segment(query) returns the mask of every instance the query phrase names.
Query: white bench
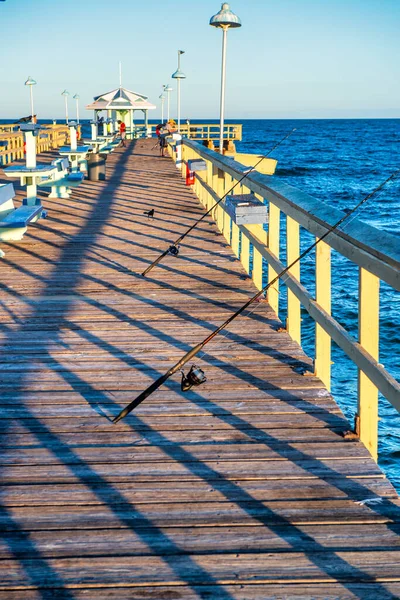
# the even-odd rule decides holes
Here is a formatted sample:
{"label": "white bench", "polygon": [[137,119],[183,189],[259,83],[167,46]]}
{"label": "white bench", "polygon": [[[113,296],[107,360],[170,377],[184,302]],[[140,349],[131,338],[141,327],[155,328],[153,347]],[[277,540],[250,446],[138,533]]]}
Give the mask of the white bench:
{"label": "white bench", "polygon": [[[46,215],[41,204],[31,205],[23,205],[16,209],[13,200],[15,195],[13,183],[7,184],[0,184],[0,241],[20,241],[27,229],[29,223],[37,221],[42,215],[43,219]],[[4,257],[4,252],[0,249],[0,257]]]}
{"label": "white bench", "polygon": [[77,172],[69,173],[69,162],[67,157],[54,160],[52,164],[56,169],[52,176],[47,179],[40,182],[39,187],[50,189],[49,198],[69,198],[71,192],[71,188],[78,187],[82,181],[84,177],[83,173]]}

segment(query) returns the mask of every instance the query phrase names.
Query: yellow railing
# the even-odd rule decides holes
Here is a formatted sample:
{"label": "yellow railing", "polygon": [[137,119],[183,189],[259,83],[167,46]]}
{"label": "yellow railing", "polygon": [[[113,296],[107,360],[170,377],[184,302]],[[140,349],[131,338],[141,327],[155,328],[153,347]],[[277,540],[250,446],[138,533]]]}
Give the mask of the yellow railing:
{"label": "yellow railing", "polygon": [[[344,229],[333,232],[316,247],[315,264],[316,297],[300,283],[300,263],[293,267],[280,282],[288,287],[288,300],[286,328],[292,339],[301,345],[301,305],[316,323],[314,372],[330,390],[331,379],[331,341],[335,342],[358,367],[358,404],[355,428],[357,433],[373,457],[377,459],[378,433],[378,390],[400,413],[400,385],[378,361],[379,345],[379,287],[381,279],[396,290],[400,291],[400,240],[389,233],[380,231],[353,218]],[[220,204],[213,213],[218,226],[258,288],[263,287],[263,259],[268,265],[268,282],[300,255],[300,228],[304,228],[316,238],[321,237],[344,213],[316,199],[297,189],[254,171],[246,177],[246,185],[239,184],[233,193],[254,193],[267,204],[269,213],[268,231],[261,225],[237,225]],[[194,190],[204,206],[209,208],[244,175],[245,167],[239,163],[218,154],[191,140],[183,140],[182,174],[185,175],[187,159],[201,158],[206,161],[207,170],[196,173]],[[358,341],[331,316],[331,252],[332,248],[359,267]],[[286,216],[286,240],[287,256],[285,265],[280,259],[281,235],[281,212]],[[278,315],[280,298],[278,282],[268,290],[268,302]]]}
{"label": "yellow railing", "polygon": [[[181,134],[186,137],[196,140],[219,140],[220,130],[220,124],[194,123],[184,121],[180,126]],[[224,139],[234,141],[238,141],[242,140],[242,124],[224,124]],[[149,132],[151,135],[155,135],[155,125],[149,125]]]}
{"label": "yellow railing", "polygon": [[[13,133],[12,129],[17,125],[0,125],[0,165],[6,165],[16,160],[24,158],[24,138],[23,133],[19,131]],[[39,132],[37,140],[37,153],[47,151],[61,146],[67,143],[69,138],[69,131],[67,125],[44,125]]]}

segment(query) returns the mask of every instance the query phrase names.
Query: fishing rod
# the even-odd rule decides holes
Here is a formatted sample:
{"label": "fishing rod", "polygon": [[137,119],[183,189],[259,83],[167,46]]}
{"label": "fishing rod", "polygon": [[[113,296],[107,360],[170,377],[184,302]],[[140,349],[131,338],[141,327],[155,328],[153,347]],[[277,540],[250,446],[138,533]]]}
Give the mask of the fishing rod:
{"label": "fishing rod", "polygon": [[246,170],[243,175],[217,202],[192,225],[174,242],[161,254],[160,254],[156,260],[151,263],[141,275],[145,277],[163,258],[169,254],[176,257],[179,253],[179,245],[186,236],[206,217],[242,182],[247,176],[257,168],[262,161],[266,158],[278,147],[296,131],[296,127],[288,133],[277,143],[274,146],[267,154],[263,155],[259,161],[252,167]]}
{"label": "fishing rod", "polygon": [[[395,178],[399,174],[400,169],[398,169],[352,208],[345,211],[345,215],[341,218],[324,233],[321,237],[317,239],[267,284],[234,313],[228,319],[201,342],[190,350],[172,367],[163,375],[154,382],[126,407],[113,419],[113,423],[116,423],[125,417],[135,408],[156,390],[168,379],[185,365],[189,360],[195,356],[216,336],[281,278],[296,264],[309,253],[332,232],[334,231],[372,197],[380,191],[387,183]],[[205,373],[199,368],[193,365],[186,376],[182,373],[182,378],[181,387],[182,391],[188,391],[191,387],[200,385],[206,381]]]}

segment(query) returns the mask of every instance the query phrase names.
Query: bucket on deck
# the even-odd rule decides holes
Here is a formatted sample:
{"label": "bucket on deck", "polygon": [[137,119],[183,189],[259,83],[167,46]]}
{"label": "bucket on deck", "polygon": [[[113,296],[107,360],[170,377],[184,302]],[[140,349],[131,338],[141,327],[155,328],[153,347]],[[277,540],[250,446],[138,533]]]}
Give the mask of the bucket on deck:
{"label": "bucket on deck", "polygon": [[87,161],[87,165],[88,179],[92,181],[106,180],[106,161],[107,155],[101,153],[89,154]]}

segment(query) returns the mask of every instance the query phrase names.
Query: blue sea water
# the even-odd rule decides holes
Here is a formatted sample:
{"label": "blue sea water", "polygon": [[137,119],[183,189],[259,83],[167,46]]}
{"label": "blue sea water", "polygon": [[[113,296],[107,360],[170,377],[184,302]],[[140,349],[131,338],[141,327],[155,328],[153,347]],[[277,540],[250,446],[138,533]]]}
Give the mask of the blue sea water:
{"label": "blue sea water", "polygon": [[[352,207],[400,167],[400,119],[380,120],[238,120],[226,121],[243,124],[243,140],[236,145],[239,152],[265,154],[292,129],[297,129],[271,156],[278,160],[278,167],[274,177],[300,189],[326,203],[341,209]],[[357,337],[358,268],[334,251],[332,261],[332,314],[353,336]],[[395,379],[400,380],[400,328],[400,295],[382,282],[380,298],[380,361]],[[400,492],[400,415],[383,397],[379,399],[379,464]],[[400,235],[400,177],[366,204],[357,218],[381,230]],[[357,370],[337,345],[332,346],[332,393],[352,425],[357,404]],[[302,326],[302,345],[309,356],[314,357],[314,323],[304,310]],[[315,290],[314,259],[312,254],[309,259],[302,262],[301,278],[304,285],[311,292]],[[282,318],[285,318],[286,295],[282,284],[281,289]],[[311,243],[312,237],[303,231],[302,236],[302,249]],[[89,121],[83,121],[83,136],[90,136]],[[284,244],[281,249],[281,257],[286,257]]]}
{"label": "blue sea water", "polygon": [[[400,167],[400,120],[244,120],[243,125],[243,140],[237,144],[237,151],[264,154],[292,128],[296,128],[296,132],[271,155],[279,161],[275,177],[302,190],[328,204],[340,209],[352,207]],[[332,258],[332,314],[352,335],[357,336],[358,269],[345,258],[334,251]],[[400,328],[400,294],[382,282],[380,297],[380,361],[395,379],[400,380]],[[400,492],[400,414],[383,398],[379,399],[379,464]],[[398,236],[400,231],[400,177],[385,187],[381,193],[366,203],[357,218],[383,231],[389,232]],[[340,349],[334,344],[332,355],[332,393],[352,425],[357,404],[357,370]],[[304,310],[302,328],[302,344],[308,355],[314,357],[314,324]],[[312,255],[309,261],[302,266],[301,278],[305,286],[311,291],[315,289],[313,259]],[[304,234],[301,247],[305,248],[312,238]],[[285,249],[281,248],[283,257]],[[285,308],[285,297],[282,304]]]}

